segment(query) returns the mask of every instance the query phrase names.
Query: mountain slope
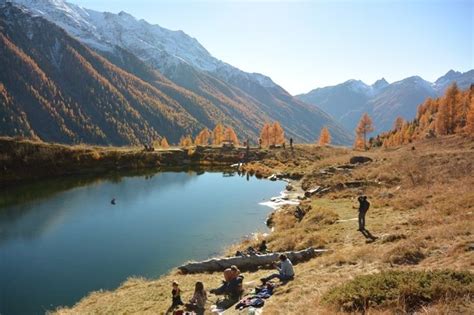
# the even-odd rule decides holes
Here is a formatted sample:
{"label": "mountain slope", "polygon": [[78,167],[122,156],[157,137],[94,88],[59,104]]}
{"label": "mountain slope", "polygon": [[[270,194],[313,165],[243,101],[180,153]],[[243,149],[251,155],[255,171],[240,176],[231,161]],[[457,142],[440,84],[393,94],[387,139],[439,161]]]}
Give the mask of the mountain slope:
{"label": "mountain slope", "polygon": [[[4,122],[1,132],[5,135],[16,135],[37,136],[44,140],[68,143],[86,142],[101,144],[138,144],[163,135],[176,142],[182,134],[195,132],[204,127],[179,102],[152,85],[124,71],[90,50],[69,36],[61,29],[39,17],[32,17],[22,10],[10,5],[0,8],[0,70],[1,94],[4,101],[0,105]],[[163,79],[161,84],[178,91],[170,82]],[[205,108],[198,103],[204,99],[196,101],[193,105],[200,109]],[[179,97],[191,99],[194,97],[183,93]]]}
{"label": "mountain slope", "polygon": [[168,79],[177,85],[205,99],[225,116],[220,118],[222,122],[232,125],[241,137],[250,137],[255,143],[259,130],[265,121],[279,120],[288,137],[292,137],[297,141],[314,141],[323,126],[329,126],[335,144],[348,144],[352,141],[350,134],[329,116],[319,109],[299,101],[273,82],[267,77],[260,74],[246,73],[213,57],[198,42],[181,31],[171,31],[156,25],[152,25],[143,20],[138,20],[124,12],[115,14],[84,9],[60,0],[14,0],[14,2],[26,6],[31,12],[42,16],[63,28],[71,35],[104,55],[112,62],[152,84],[149,79],[140,76],[141,69],[136,69],[121,61],[124,50],[160,72]]}
{"label": "mountain slope", "polygon": [[448,86],[456,82],[461,89],[465,89],[474,83],[474,70],[463,73],[450,70],[447,74],[441,77],[433,83],[428,82],[417,76],[411,77],[389,84],[383,79],[379,80],[370,86],[360,81],[350,80],[339,85],[315,89],[306,94],[295,96],[303,101],[315,105],[336,118],[349,130],[354,130],[362,114],[367,111],[373,118],[375,126],[375,133],[386,131],[392,128],[394,120],[399,116],[409,120],[415,117],[417,108],[426,98],[442,95]]}

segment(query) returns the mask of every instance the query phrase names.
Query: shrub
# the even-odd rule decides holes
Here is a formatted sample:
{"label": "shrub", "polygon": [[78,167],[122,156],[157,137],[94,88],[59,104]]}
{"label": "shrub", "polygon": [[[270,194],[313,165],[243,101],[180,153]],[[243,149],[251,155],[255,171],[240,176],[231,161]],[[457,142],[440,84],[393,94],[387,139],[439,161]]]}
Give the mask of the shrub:
{"label": "shrub", "polygon": [[389,271],[371,275],[360,276],[342,285],[328,291],[321,299],[324,304],[336,306],[339,310],[349,312],[365,311],[372,307],[382,308],[395,307],[397,306],[405,312],[413,312],[423,306],[438,302],[448,302],[464,298],[471,298],[474,293],[474,274],[468,271],[459,272],[447,270],[441,270],[437,271]]}
{"label": "shrub", "polygon": [[425,258],[425,256],[421,249],[419,245],[409,242],[405,242],[396,246],[385,254],[384,261],[390,263],[398,265],[416,265]]}

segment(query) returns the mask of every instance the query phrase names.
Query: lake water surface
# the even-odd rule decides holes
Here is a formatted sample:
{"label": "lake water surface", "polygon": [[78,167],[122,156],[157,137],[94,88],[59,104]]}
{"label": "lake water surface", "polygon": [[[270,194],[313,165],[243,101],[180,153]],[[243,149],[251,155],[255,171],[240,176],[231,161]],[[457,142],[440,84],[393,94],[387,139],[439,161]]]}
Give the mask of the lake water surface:
{"label": "lake water surface", "polygon": [[[218,254],[228,245],[255,231],[267,231],[264,221],[271,209],[258,204],[283,191],[284,183],[234,176],[224,173],[164,172],[154,174],[96,179],[63,179],[42,181],[19,187],[1,189],[0,194],[0,314],[39,314],[62,305],[72,305],[89,292],[101,289],[114,289],[131,276],[155,277],[188,260],[200,260]],[[117,203],[113,206],[110,201],[115,197]]]}

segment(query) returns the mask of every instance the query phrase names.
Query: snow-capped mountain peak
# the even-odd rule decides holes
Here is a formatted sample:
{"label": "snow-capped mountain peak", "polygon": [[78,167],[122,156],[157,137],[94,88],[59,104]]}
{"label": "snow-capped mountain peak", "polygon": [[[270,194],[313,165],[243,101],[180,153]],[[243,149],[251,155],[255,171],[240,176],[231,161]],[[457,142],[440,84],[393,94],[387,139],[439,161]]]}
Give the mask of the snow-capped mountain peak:
{"label": "snow-capped mountain peak", "polygon": [[388,86],[390,84],[384,79],[386,78],[381,78],[372,84],[372,88],[376,91],[379,91],[384,88]]}
{"label": "snow-capped mountain peak", "polygon": [[268,88],[277,86],[271,79],[260,74],[244,72],[214,57],[194,38],[181,31],[172,31],[136,18],[128,13],[122,11],[117,14],[86,9],[62,0],[9,0],[12,2],[24,6],[34,14],[40,15],[63,28],[70,34],[87,45],[100,51],[113,51],[118,46],[131,52],[141,59],[146,61],[165,73],[170,69],[174,69],[177,64],[185,63],[201,71],[209,72],[224,80],[231,78],[242,78]]}

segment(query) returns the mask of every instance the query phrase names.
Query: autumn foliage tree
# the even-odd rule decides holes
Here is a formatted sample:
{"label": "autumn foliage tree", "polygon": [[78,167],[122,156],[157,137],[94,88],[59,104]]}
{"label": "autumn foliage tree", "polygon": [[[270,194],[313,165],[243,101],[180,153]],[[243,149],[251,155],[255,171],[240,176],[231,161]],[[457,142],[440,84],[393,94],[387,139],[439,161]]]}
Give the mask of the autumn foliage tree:
{"label": "autumn foliage tree", "polygon": [[191,136],[189,135],[187,135],[180,138],[179,146],[185,147],[192,146],[193,145],[193,141]]}
{"label": "autumn foliage tree", "polygon": [[356,139],[354,143],[354,147],[360,149],[367,149],[367,134],[373,131],[374,129],[373,125],[372,120],[368,114],[366,113],[362,116],[356,129]]}
{"label": "autumn foliage tree", "polygon": [[399,116],[400,117],[397,117],[394,123],[393,129],[396,130],[401,130],[405,122],[405,119],[404,118]]}
{"label": "autumn foliage tree", "polygon": [[220,123],[216,125],[212,133],[212,144],[215,145],[219,145],[224,141],[225,137],[225,127],[221,124]]}
{"label": "autumn foliage tree", "polygon": [[388,132],[382,133],[379,137],[383,143],[384,147],[396,146],[412,142],[413,140],[452,134],[459,134],[474,135],[474,85],[464,91],[459,90],[455,83],[448,88],[443,96],[435,99],[429,98],[422,104],[418,108],[416,117],[413,121],[401,123],[398,118],[394,125],[394,129]]}
{"label": "autumn foliage tree", "polygon": [[211,136],[211,132],[206,128],[200,131],[200,132],[196,137],[194,142],[195,144],[196,145],[200,145],[205,146],[209,144],[209,141]]}
{"label": "autumn foliage tree", "polygon": [[285,141],[285,136],[284,131],[279,122],[276,121],[272,123],[265,123],[261,130],[260,137],[262,144],[262,146],[267,147],[273,145],[280,145],[284,143]]}
{"label": "autumn foliage tree", "polygon": [[327,127],[323,127],[321,131],[320,136],[318,142],[318,143],[320,146],[324,146],[330,144],[331,142],[331,136],[329,131]]}
{"label": "autumn foliage tree", "polygon": [[163,137],[161,140],[160,145],[161,148],[169,148],[169,144],[166,138],[167,137]]}
{"label": "autumn foliage tree", "polygon": [[217,124],[213,131],[210,135],[212,138],[212,144],[215,145],[220,145],[225,141],[229,141],[233,143],[235,145],[239,145],[239,141],[237,135],[232,127],[223,125],[223,124],[218,123],[220,124]]}
{"label": "autumn foliage tree", "polygon": [[467,134],[473,137],[474,137],[474,96],[470,101],[470,107],[468,112],[466,116],[466,125],[465,130]]}
{"label": "autumn foliage tree", "polygon": [[225,129],[225,140],[228,141],[232,142],[233,144],[237,146],[239,145],[239,141],[237,136],[235,132],[232,127],[228,126]]}

